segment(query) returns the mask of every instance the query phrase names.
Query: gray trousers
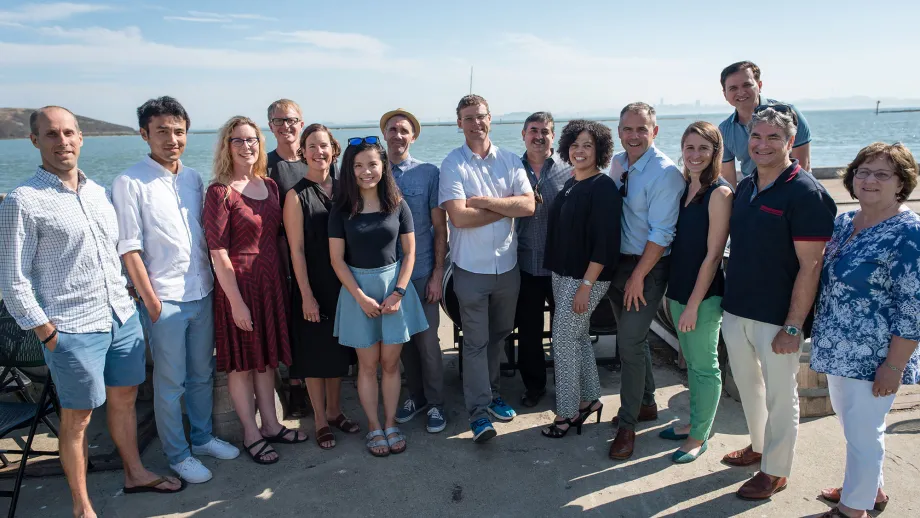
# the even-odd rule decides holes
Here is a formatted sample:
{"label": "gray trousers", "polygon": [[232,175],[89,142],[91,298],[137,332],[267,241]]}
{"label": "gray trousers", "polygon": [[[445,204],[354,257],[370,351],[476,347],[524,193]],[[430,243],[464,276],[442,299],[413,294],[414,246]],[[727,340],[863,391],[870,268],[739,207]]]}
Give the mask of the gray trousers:
{"label": "gray trousers", "polygon": [[609,293],[617,323],[616,345],[622,362],[619,419],[619,426],[631,430],[635,429],[640,405],[651,405],[655,403],[655,383],[652,372],[651,357],[647,338],[651,324],[660,306],[661,301],[666,291],[670,257],[662,257],[645,278],[643,294],[647,304],[637,311],[634,304],[630,311],[626,311],[623,302],[626,283],[638,263],[638,257],[621,255]]}
{"label": "gray trousers", "polygon": [[428,324],[428,329],[411,337],[410,341],[404,344],[401,354],[401,358],[404,367],[409,395],[417,404],[426,403],[433,406],[444,407],[443,388],[444,372],[442,354],[438,334],[440,307],[438,303],[429,303],[426,299],[427,284],[430,278],[430,274],[412,281],[421,301]]}
{"label": "gray trousers", "polygon": [[488,417],[487,409],[494,398],[499,397],[500,359],[505,340],[513,330],[516,305],[520,284],[520,274],[517,266],[508,272],[500,274],[479,274],[466,271],[454,265],[453,274],[453,287],[459,303],[463,336],[463,386],[465,403],[471,422]]}

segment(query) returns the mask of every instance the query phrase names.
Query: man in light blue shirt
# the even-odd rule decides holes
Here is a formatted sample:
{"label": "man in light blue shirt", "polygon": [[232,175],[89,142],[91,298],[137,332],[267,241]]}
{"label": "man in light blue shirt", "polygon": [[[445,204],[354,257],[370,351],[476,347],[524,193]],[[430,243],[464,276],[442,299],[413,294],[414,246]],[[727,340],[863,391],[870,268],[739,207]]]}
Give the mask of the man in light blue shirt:
{"label": "man in light blue shirt", "polygon": [[464,395],[474,441],[481,443],[496,435],[489,416],[502,421],[511,421],[517,414],[502,398],[499,392],[500,358],[502,345],[513,329],[516,303],[520,284],[520,275],[517,265],[517,245],[513,218],[533,216],[535,208],[534,194],[520,158],[512,152],[498,148],[489,138],[491,118],[487,101],[478,95],[469,95],[462,98],[457,107],[457,124],[464,132],[465,144],[451,152],[442,162],[439,192],[440,205],[446,210],[449,218],[451,260],[453,264],[453,286],[459,303],[463,330]]}
{"label": "man in light blue shirt", "polygon": [[749,61],[741,61],[730,65],[722,71],[720,79],[725,99],[735,108],[734,112],[718,126],[723,136],[724,146],[721,173],[735,188],[739,180],[735,167],[735,158],[740,162],[741,174],[742,179],[752,174],[756,166],[748,151],[749,132],[747,126],[754,113],[769,106],[784,112],[792,112],[797,128],[791,158],[799,161],[800,166],[806,171],[810,171],[810,147],[811,137],[810,128],[804,117],[794,106],[771,99],[764,98],[761,91],[762,85],[760,67]]}
{"label": "man in light blue shirt", "polygon": [[396,422],[406,423],[419,413],[427,411],[426,430],[430,433],[441,432],[446,426],[443,390],[443,361],[438,334],[441,294],[447,248],[447,227],[445,211],[439,207],[438,196],[440,171],[437,166],[410,157],[409,149],[421,133],[421,127],[416,117],[406,110],[398,109],[385,113],[380,120],[380,127],[387,144],[387,152],[395,180],[411,211],[415,230],[416,258],[411,280],[421,300],[428,323],[428,329],[412,336],[402,349],[401,356],[405,371],[409,396],[396,414]]}
{"label": "man in light blue shirt", "polygon": [[621,112],[618,127],[618,134],[625,151],[614,156],[610,172],[620,189],[623,205],[620,259],[609,294],[614,307],[618,327],[617,346],[622,363],[621,390],[621,407],[613,422],[619,429],[609,452],[610,459],[625,460],[633,454],[636,422],[657,420],[657,407],[654,396],[655,386],[647,337],[650,326],[666,290],[669,267],[668,256],[675,233],[680,200],[686,184],[681,172],[671,160],[653,145],[658,132],[655,110],[648,104],[639,102],[627,105]]}

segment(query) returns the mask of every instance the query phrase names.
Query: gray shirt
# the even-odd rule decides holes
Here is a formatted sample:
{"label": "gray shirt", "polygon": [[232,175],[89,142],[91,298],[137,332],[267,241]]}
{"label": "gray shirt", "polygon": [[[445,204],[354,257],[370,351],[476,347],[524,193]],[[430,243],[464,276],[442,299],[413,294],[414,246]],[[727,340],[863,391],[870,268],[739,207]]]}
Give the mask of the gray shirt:
{"label": "gray shirt", "polygon": [[431,211],[438,207],[439,171],[438,167],[432,164],[419,161],[409,156],[405,161],[392,166],[393,175],[402,194],[410,209],[414,225],[416,252],[415,264],[412,275],[412,281],[428,276],[432,272],[434,264],[434,231],[431,216]]}
{"label": "gray shirt", "polygon": [[556,196],[561,190],[566,181],[572,176],[572,167],[566,164],[558,154],[554,152],[543,164],[540,172],[539,181],[528,161],[526,152],[521,158],[531,186],[535,194],[539,193],[542,198],[542,204],[537,200],[534,216],[515,219],[515,231],[518,235],[518,263],[521,271],[536,276],[549,276],[551,272],[543,267],[547,230],[547,225],[550,209]]}

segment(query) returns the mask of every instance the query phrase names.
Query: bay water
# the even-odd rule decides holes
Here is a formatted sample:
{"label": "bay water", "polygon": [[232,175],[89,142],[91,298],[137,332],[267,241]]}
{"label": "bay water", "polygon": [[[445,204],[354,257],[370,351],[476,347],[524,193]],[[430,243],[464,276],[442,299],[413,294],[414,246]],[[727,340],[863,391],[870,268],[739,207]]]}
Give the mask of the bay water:
{"label": "bay water", "polygon": [[[859,149],[875,141],[891,143],[901,141],[920,157],[920,112],[891,113],[876,115],[873,110],[802,111],[811,128],[811,161],[813,167],[843,167],[855,157]],[[149,150],[140,136],[85,137],[79,162],[80,168],[91,178],[108,188],[116,176],[141,159]],[[40,162],[39,153],[27,139],[14,140],[0,140],[0,193],[8,192],[31,176]],[[463,143],[463,135],[452,126],[425,126],[410,151],[414,157],[438,165],[449,152]],[[674,160],[679,160],[679,139],[687,125],[697,120],[705,120],[717,125],[726,118],[726,113],[678,116],[661,116],[658,122],[660,130],[655,144]],[[187,148],[182,159],[184,164],[197,170],[208,182],[217,138],[216,133],[191,133],[188,138]],[[525,151],[521,135],[522,124],[499,124],[494,120],[490,135],[495,144],[521,154]],[[345,147],[348,137],[381,135],[378,127],[351,127],[332,130],[333,136]],[[274,137],[266,131],[266,151],[276,148]],[[565,123],[560,121],[556,129],[557,140]],[[616,121],[603,121],[616,132]],[[615,152],[623,151],[619,141],[615,138]]]}

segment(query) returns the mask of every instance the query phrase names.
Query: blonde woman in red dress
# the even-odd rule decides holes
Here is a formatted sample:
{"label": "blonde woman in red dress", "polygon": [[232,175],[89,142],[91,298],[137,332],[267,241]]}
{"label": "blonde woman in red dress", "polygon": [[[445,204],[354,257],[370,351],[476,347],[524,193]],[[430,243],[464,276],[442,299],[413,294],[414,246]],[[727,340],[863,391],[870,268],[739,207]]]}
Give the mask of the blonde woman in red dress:
{"label": "blonde woman in red dress", "polygon": [[[244,431],[243,447],[254,461],[261,464],[271,464],[280,460],[271,443],[298,443],[308,440],[304,433],[283,427],[276,417],[275,398],[275,370],[280,362],[290,366],[291,360],[286,310],[286,294],[278,243],[282,221],[278,187],[266,174],[267,160],[262,132],[251,119],[238,116],[231,119],[220,129],[213,170],[214,177],[206,195],[203,217],[207,241],[217,280],[214,301],[214,320],[217,357],[216,370],[228,373],[228,385],[232,401]],[[261,415],[261,427],[256,425],[255,410]]]}

